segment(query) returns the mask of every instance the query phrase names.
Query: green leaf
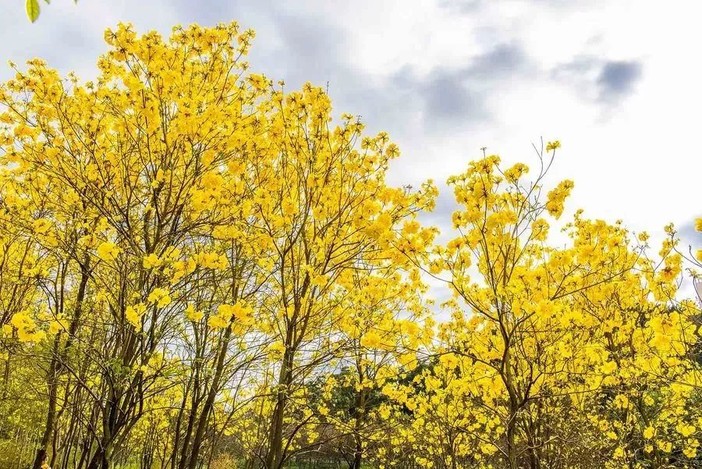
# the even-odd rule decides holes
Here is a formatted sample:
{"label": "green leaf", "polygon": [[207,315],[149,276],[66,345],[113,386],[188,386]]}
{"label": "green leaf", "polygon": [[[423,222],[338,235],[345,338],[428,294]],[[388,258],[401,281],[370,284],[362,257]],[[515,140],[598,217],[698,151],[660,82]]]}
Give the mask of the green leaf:
{"label": "green leaf", "polygon": [[29,19],[32,23],[38,19],[40,12],[40,8],[38,0],[26,0],[26,12]]}
{"label": "green leaf", "polygon": [[52,0],[44,0],[46,4],[50,4],[50,1]]}

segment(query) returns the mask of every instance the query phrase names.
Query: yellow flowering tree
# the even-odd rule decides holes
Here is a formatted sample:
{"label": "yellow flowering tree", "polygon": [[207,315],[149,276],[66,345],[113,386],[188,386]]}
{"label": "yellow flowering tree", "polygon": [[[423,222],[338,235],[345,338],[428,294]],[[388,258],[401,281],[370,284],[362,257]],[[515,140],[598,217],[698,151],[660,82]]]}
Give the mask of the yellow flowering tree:
{"label": "yellow flowering tree", "polygon": [[329,99],[321,89],[306,85],[301,92],[285,94],[264,81],[261,86],[270,89],[270,107],[266,118],[268,144],[251,148],[250,156],[258,163],[257,173],[261,181],[250,199],[255,213],[248,222],[260,234],[257,241],[271,256],[263,259],[263,267],[272,273],[261,308],[261,324],[270,334],[280,354],[275,354],[274,401],[267,437],[265,463],[268,468],[280,468],[292,452],[290,446],[302,426],[299,421],[286,424],[286,418],[306,403],[293,397],[304,396],[300,388],[335,354],[334,330],[345,313],[336,287],[341,277],[351,271],[382,264],[401,268],[409,263],[399,248],[420,249],[423,238],[416,234],[409,243],[399,230],[403,222],[411,220],[419,210],[432,205],[435,189],[428,183],[417,192],[385,185],[384,177],[390,160],[398,156],[398,150],[385,133],[372,137],[362,137],[362,124],[345,115],[340,126],[329,126],[331,108]]}
{"label": "yellow flowering tree", "polygon": [[[453,223],[460,236],[439,247],[428,271],[436,276],[448,271],[447,281],[455,296],[446,306],[453,311],[452,320],[440,327],[439,361],[420,376],[421,392],[414,396],[412,388],[396,391],[400,399],[413,407],[415,431],[431,435],[435,440],[421,440],[422,458],[442,467],[490,464],[493,460],[506,467],[538,467],[564,464],[569,467],[583,457],[583,447],[605,460],[635,461],[643,451],[641,441],[630,432],[643,430],[646,416],[619,410],[628,408],[628,392],[643,398],[642,388],[666,393],[665,381],[653,373],[666,374],[668,380],[679,378],[684,357],[682,335],[694,333],[694,326],[671,308],[670,300],[676,291],[674,282],[681,269],[681,259],[665,244],[658,270],[638,248],[632,248],[627,231],[619,225],[584,219],[580,211],[564,228],[571,245],[557,249],[548,245],[549,218],[558,220],[573,184],[565,180],[548,192],[542,186],[559,144],[555,142],[547,145],[547,155],[540,154],[541,169],[532,182],[527,182],[528,167],[520,163],[503,170],[498,157],[492,155],[471,163],[467,173],[448,179],[462,208],[453,214]],[[614,425],[612,441],[598,439],[597,433]],[[685,400],[671,398],[662,401],[670,410]],[[583,412],[583,406],[599,406],[597,417]],[[662,362],[671,366],[657,372]]]}
{"label": "yellow flowering tree", "polygon": [[[190,275],[208,275],[199,271],[231,269],[237,275],[244,261],[234,254],[237,248],[215,253],[215,260],[191,247],[203,236],[213,236],[215,230],[240,214],[208,207],[228,195],[216,182],[224,177],[238,178],[236,159],[256,121],[251,115],[257,112],[257,90],[237,77],[247,67],[241,56],[246,53],[252,35],[233,24],[206,30],[198,27],[176,28],[168,43],[155,33],[139,37],[125,24],[105,35],[111,50],[97,62],[102,74],[95,83],[81,84],[73,77],[65,81],[38,59],[0,90],[4,121],[2,165],[7,177],[24,185],[18,193],[35,219],[30,222],[38,239],[56,261],[49,270],[40,272],[44,281],[62,287],[47,301],[60,319],[66,301],[72,301],[74,323],[65,329],[63,349],[70,343],[82,354],[81,371],[54,350],[54,357],[93,403],[92,418],[81,424],[93,429],[88,467],[106,467],[117,444],[142,415],[144,398],[158,391],[153,387],[162,369],[150,365],[187,311]],[[12,319],[17,333],[35,340],[31,318],[18,312]],[[238,277],[230,282],[233,287],[215,301],[233,301],[251,285]],[[45,436],[36,457],[39,463],[54,425],[55,407],[50,401]],[[89,316],[81,313],[86,296],[89,300]],[[232,122],[228,130],[218,122]],[[208,398],[205,413],[213,405]]]}
{"label": "yellow flowering tree", "polygon": [[[106,469],[111,466],[190,469],[228,465],[272,469],[309,461],[386,468],[698,467],[701,460],[699,304],[679,298],[678,284],[686,262],[672,225],[659,252],[651,255],[645,233],[635,240],[622,224],[588,219],[578,210],[567,223],[559,222],[574,182],[567,180],[548,188],[546,176],[560,144],[551,141],[540,154],[537,174],[521,163],[505,168],[497,156],[485,156],[448,181],[458,202],[448,243],[435,245],[436,230],[419,223],[420,213],[432,209],[438,191],[429,180],[416,189],[386,184],[386,173],[400,151],[385,132],[367,136],[361,123],[348,114],[333,122],[330,98],[310,83],[295,92],[249,71],[245,58],[254,34],[232,25],[176,27],[168,39],[154,32],[139,35],[127,24],[106,32],[107,52],[98,59],[99,76],[93,83],[62,76],[36,58],[0,88],[0,466]],[[425,281],[433,276],[453,295],[442,307],[451,317],[437,325]],[[700,253],[686,259],[701,268]],[[561,223],[560,239],[548,233]]]}

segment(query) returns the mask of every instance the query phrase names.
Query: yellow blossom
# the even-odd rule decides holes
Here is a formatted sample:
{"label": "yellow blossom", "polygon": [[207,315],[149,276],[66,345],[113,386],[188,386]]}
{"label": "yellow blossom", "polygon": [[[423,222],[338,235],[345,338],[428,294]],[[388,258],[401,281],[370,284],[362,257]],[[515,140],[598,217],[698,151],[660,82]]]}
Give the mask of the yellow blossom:
{"label": "yellow blossom", "polygon": [[152,290],[147,299],[149,303],[155,304],[159,308],[163,308],[171,303],[171,298],[168,291],[162,288],[156,288]]}
{"label": "yellow blossom", "polygon": [[115,243],[107,241],[100,244],[97,249],[97,253],[98,257],[104,261],[112,261],[116,259],[120,252],[119,247]]}

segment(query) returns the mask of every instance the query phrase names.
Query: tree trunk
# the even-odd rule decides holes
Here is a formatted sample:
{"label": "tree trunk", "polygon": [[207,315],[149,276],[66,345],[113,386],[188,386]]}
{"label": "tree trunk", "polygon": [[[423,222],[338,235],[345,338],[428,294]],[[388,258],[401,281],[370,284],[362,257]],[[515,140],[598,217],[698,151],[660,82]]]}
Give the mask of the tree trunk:
{"label": "tree trunk", "polygon": [[60,343],[61,331],[56,335],[52,349],[52,355],[47,380],[49,395],[49,400],[46,419],[46,424],[33,466],[33,469],[40,469],[46,457],[46,450],[52,438],[56,417],[56,409],[58,388],[59,382],[58,378],[63,361],[67,353],[71,346],[72,341],[77,330],[82,313],[82,308],[86,293],[88,278],[89,280],[89,258],[86,254],[86,258],[81,265],[81,276],[78,290],[76,298],[76,303],[70,323],[66,345],[62,348]]}
{"label": "tree trunk", "polygon": [[537,423],[530,417],[527,428],[527,439],[529,454],[529,469],[540,469],[541,465],[539,442],[540,441]]}
{"label": "tree trunk", "polygon": [[57,393],[58,384],[57,380],[58,370],[58,356],[60,345],[60,336],[56,335],[52,350],[52,357],[48,373],[48,377],[47,381],[49,390],[49,399],[45,426],[41,441],[36,453],[35,459],[33,465],[33,469],[40,469],[47,457],[47,448],[52,438],[56,413]]}
{"label": "tree trunk", "polygon": [[215,373],[204,405],[198,423],[192,444],[192,450],[189,459],[188,469],[197,469],[199,455],[208,420],[214,404],[224,369],[224,364],[232,332],[231,327],[228,327],[224,333],[216,365]]}
{"label": "tree trunk", "polygon": [[362,451],[360,447],[360,440],[356,438],[356,446],[354,454],[354,457],[349,469],[361,469],[362,461]]}
{"label": "tree trunk", "polygon": [[[192,376],[191,376],[186,387],[176,421],[176,424],[174,432],[174,436],[173,447],[170,458],[170,465],[171,469],[175,469],[177,465],[180,467],[178,458],[181,430],[182,420],[189,396],[192,380]],[[192,428],[190,424],[188,428]],[[189,417],[189,423],[191,420]]]}
{"label": "tree trunk", "polygon": [[355,404],[356,412],[354,426],[354,438],[355,444],[353,461],[349,469],[361,469],[363,453],[363,439],[361,433],[361,427],[365,422],[367,413],[366,410],[366,393],[364,390],[360,390],[356,395],[356,400]]}
{"label": "tree trunk", "polygon": [[86,469],[109,469],[109,464],[108,451],[102,448],[98,448],[92,458]]}
{"label": "tree trunk", "polygon": [[515,418],[511,414],[507,429],[507,453],[508,459],[509,469],[519,469],[518,466],[517,450],[515,440],[516,429]]}
{"label": "tree trunk", "polygon": [[282,466],[283,452],[283,434],[284,419],[287,401],[288,388],[291,383],[292,373],[293,356],[292,351],[286,348],[279,375],[277,397],[276,403],[271,421],[269,433],[269,448],[265,463],[266,469],[278,469]]}

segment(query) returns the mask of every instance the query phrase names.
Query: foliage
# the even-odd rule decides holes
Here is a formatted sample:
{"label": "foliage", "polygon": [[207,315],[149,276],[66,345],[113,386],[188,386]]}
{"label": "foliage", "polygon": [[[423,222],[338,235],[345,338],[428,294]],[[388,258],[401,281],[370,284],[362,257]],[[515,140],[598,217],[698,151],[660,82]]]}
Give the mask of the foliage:
{"label": "foliage", "polygon": [[[29,20],[33,23],[39,18],[41,10],[40,4],[39,0],[25,0],[25,11],[27,16]],[[50,4],[50,0],[44,0],[47,5]],[[78,2],[78,0],[74,0],[74,4]]]}
{"label": "foliage", "polygon": [[[646,233],[635,237],[621,224],[588,219],[582,210],[561,222],[573,181],[549,185],[547,175],[561,143],[551,141],[538,155],[539,172],[531,176],[525,163],[505,167],[496,155],[485,155],[448,180],[457,202],[447,243],[437,242],[438,229],[421,224],[420,215],[433,209],[438,190],[430,180],[415,188],[389,186],[384,177],[400,151],[384,132],[368,137],[360,121],[345,113],[335,124],[329,96],[310,83],[293,92],[250,70],[245,58],[254,34],[232,25],[176,27],[168,40],[153,32],[138,36],[128,24],[105,32],[109,51],[98,60],[99,78],[86,84],[71,74],[64,78],[37,58],[0,87],[0,467],[109,468],[290,467],[342,465],[350,467],[510,468],[683,467],[699,466],[700,414],[699,305],[677,294],[684,266],[702,268],[702,254],[682,254],[672,225],[658,253],[652,253]],[[453,295],[443,306],[429,301],[429,279]],[[438,323],[433,316],[442,307],[451,319]],[[549,229],[562,223],[559,243]]]}

